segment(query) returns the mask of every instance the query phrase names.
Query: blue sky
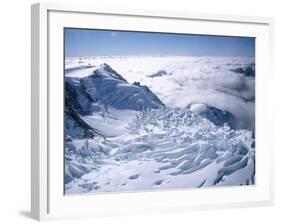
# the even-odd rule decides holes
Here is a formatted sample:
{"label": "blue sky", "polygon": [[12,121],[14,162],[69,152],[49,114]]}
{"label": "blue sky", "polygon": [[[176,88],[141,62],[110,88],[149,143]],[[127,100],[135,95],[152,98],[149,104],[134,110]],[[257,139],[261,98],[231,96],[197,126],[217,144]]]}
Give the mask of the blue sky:
{"label": "blue sky", "polygon": [[147,33],[143,32],[108,31],[84,29],[73,29],[65,28],[65,57],[71,57],[105,55],[123,55],[156,54],[186,55],[197,56],[249,56],[251,57],[255,55],[255,39],[248,37],[236,37],[214,36],[175,34]]}

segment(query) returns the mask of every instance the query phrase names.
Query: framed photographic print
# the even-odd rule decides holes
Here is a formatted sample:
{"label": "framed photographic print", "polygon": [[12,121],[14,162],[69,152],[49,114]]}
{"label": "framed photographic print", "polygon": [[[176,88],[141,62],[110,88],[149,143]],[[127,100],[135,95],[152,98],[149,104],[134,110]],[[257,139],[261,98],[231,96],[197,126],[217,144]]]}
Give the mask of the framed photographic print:
{"label": "framed photographic print", "polygon": [[272,152],[269,121],[270,115],[267,98],[272,74],[271,56],[273,19],[263,18],[178,12],[97,9],[93,7],[40,3],[32,6],[32,206],[32,217],[39,220],[59,218],[91,217],[212,208],[269,205],[273,202],[272,180]]}

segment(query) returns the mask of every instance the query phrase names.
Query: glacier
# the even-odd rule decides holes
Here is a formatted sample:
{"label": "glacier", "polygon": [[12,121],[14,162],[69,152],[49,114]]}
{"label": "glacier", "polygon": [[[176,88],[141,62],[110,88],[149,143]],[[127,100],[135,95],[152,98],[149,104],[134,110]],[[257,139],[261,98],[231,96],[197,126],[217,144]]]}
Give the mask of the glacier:
{"label": "glacier", "polygon": [[120,192],[146,190],[190,188],[222,186],[255,185],[255,116],[254,112],[255,98],[255,71],[253,58],[227,57],[208,57],[162,56],[108,56],[76,58],[65,58],[65,171],[64,178],[66,194],[73,194],[107,192]]}

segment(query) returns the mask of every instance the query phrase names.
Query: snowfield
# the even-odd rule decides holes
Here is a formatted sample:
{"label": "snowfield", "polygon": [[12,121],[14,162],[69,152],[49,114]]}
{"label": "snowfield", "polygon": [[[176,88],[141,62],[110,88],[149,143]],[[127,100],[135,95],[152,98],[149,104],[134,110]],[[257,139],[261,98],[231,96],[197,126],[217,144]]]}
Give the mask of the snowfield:
{"label": "snowfield", "polygon": [[255,184],[255,63],[254,58],[241,57],[209,57],[159,56],[109,56],[74,58],[66,58],[65,65],[65,193],[70,194],[165,189],[224,186],[251,185]]}

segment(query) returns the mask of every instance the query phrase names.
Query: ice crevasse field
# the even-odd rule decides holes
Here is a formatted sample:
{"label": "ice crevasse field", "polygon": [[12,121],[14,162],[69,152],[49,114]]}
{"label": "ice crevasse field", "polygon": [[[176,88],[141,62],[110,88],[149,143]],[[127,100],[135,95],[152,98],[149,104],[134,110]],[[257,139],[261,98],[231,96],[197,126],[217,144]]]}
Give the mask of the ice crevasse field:
{"label": "ice crevasse field", "polygon": [[104,192],[118,192],[143,190],[174,189],[221,186],[255,185],[255,60],[251,57],[203,57],[156,55],[140,55],[138,56],[115,56],[69,57],[65,60],[65,194],[74,194]]}

